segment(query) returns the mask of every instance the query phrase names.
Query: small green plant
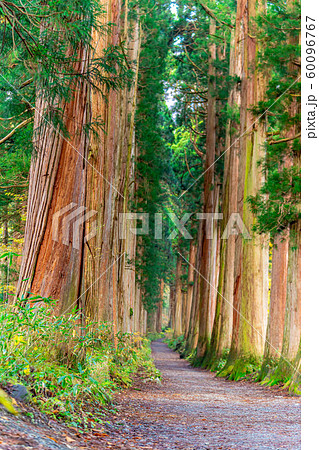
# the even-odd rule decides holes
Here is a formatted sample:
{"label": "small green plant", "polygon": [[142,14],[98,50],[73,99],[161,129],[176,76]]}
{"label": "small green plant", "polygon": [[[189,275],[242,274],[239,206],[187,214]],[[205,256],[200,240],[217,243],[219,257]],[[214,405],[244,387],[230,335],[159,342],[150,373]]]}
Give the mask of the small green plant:
{"label": "small green plant", "polygon": [[217,371],[217,372],[221,371],[224,367],[227,361],[230,350],[231,349],[224,349],[220,358],[216,359],[213,364],[211,368],[212,371]]}
{"label": "small green plant", "polygon": [[167,343],[168,347],[175,351],[177,351],[181,354],[184,354],[185,350],[185,346],[186,342],[184,338],[184,335],[182,335],[175,337],[170,332],[170,330],[168,330],[167,332],[166,330],[166,335],[165,342]]}
{"label": "small green plant", "polygon": [[149,341],[138,334],[117,334],[117,343],[115,347],[111,327],[105,323],[91,323],[80,327],[79,314],[75,310],[69,314],[58,317],[54,316],[55,302],[50,299],[35,296],[27,300],[22,299],[13,305],[4,303],[0,304],[0,384],[4,387],[8,384],[22,384],[26,386],[34,402],[40,410],[58,419],[62,419],[71,425],[86,428],[91,410],[98,411],[100,407],[111,404],[112,394],[117,390],[131,385],[135,374],[139,371],[143,379],[154,380],[160,379],[160,374],[153,364]]}
{"label": "small green plant", "polygon": [[161,339],[163,339],[165,336],[166,335],[162,332],[152,332],[154,333],[149,333],[147,334],[147,338],[151,341],[155,341]]}

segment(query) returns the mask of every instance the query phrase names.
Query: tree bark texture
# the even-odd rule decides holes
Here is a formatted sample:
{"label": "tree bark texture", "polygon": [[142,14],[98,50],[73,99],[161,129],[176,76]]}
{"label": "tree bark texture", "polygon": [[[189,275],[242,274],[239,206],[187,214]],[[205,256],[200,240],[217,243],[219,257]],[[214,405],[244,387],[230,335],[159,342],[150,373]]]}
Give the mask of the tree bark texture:
{"label": "tree bark texture", "polygon": [[[70,137],[66,138],[50,124],[43,122],[42,117],[47,107],[45,100],[39,94],[37,101],[35,120],[34,144],[36,151],[31,164],[28,206],[23,257],[18,286],[18,295],[24,295],[28,292],[58,299],[57,313],[69,312],[74,307],[80,308],[87,319],[113,322],[114,331],[139,331],[145,328],[145,316],[139,292],[135,282],[135,270],[131,262],[135,255],[135,235],[129,231],[131,224],[127,223],[124,230],[125,240],[119,234],[119,213],[128,212],[128,201],[134,190],[134,160],[136,151],[134,140],[134,117],[136,102],[139,50],[140,52],[140,27],[136,20],[129,22],[127,7],[118,0],[112,0],[104,4],[107,13],[102,16],[106,24],[113,24],[111,33],[93,31],[93,48],[91,56],[85,48],[79,54],[77,71],[85,71],[89,57],[102,57],[105,49],[110,45],[124,45],[127,50],[127,57],[134,70],[134,79],[132,85],[117,91],[101,86],[101,92],[95,91],[84,83],[78,85],[71,101],[59,106],[64,112],[64,125]],[[86,125],[99,120],[103,125],[94,132],[84,132]]]}

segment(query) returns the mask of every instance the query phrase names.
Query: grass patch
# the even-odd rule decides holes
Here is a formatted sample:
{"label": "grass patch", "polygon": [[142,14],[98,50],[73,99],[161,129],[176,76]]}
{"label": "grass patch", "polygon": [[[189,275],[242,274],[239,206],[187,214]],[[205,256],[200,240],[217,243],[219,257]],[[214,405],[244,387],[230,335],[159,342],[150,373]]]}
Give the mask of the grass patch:
{"label": "grass patch", "polygon": [[227,362],[223,367],[217,374],[217,376],[226,377],[230,380],[237,381],[246,378],[252,379],[252,376],[256,376],[259,371],[261,366],[261,362],[256,358],[252,356],[248,356],[246,357],[242,357],[237,359],[231,363]]}
{"label": "grass patch", "polygon": [[155,367],[152,359],[149,340],[138,334],[117,334],[117,344],[115,348],[110,326],[105,323],[80,326],[80,318],[76,311],[64,316],[54,317],[54,303],[48,299],[35,299],[32,304],[22,301],[13,306],[5,304],[0,305],[0,385],[5,388],[11,384],[22,384],[26,386],[31,396],[31,401],[42,411],[57,419],[61,419],[71,426],[86,428],[92,416],[92,410],[97,417],[99,410],[111,405],[113,393],[132,384],[135,375],[139,372],[140,376],[149,380],[160,380],[160,373]]}

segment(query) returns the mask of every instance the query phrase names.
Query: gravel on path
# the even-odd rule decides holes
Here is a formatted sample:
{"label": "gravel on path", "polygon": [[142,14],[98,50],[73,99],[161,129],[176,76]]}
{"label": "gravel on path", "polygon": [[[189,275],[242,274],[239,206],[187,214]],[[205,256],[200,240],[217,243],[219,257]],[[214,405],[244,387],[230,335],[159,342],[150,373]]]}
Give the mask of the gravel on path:
{"label": "gravel on path", "polygon": [[[163,378],[162,383],[145,383],[140,380],[131,388],[116,395],[115,402],[118,413],[110,416],[109,421],[97,432],[81,436],[51,421],[51,425],[35,427],[15,418],[9,419],[15,421],[15,427],[11,428],[11,445],[7,439],[10,434],[10,422],[7,414],[0,413],[0,449],[10,450],[23,449],[101,449],[204,450],[227,449],[245,450],[250,449],[275,450],[279,449],[296,450],[300,449],[300,397],[291,396],[278,389],[264,387],[248,381],[233,382],[218,378],[211,372],[191,367],[187,361],[180,359],[178,354],[172,351],[161,341],[152,342],[152,352],[157,368],[162,372]],[[18,434],[20,439],[15,443]]]}

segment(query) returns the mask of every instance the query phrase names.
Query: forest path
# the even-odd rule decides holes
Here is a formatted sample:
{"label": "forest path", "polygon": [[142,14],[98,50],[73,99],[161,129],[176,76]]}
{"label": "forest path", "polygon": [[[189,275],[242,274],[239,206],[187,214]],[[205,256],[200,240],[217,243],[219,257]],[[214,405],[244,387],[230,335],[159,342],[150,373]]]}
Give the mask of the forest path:
{"label": "forest path", "polygon": [[130,390],[117,397],[117,406],[123,427],[113,448],[136,449],[181,449],[185,450],[224,449],[262,449],[266,450],[277,449],[300,449],[300,399],[279,391],[248,382],[231,382],[215,377],[211,372],[191,367],[187,361],[180,359],[178,354],[170,350],[164,343],[158,341],[152,343],[152,350],[156,365],[163,375],[163,383],[159,385],[141,383],[140,390]]}
{"label": "forest path", "polygon": [[279,391],[248,382],[230,382],[216,377],[208,371],[191,367],[187,361],[180,359],[178,354],[172,351],[162,342],[153,342],[152,350],[156,365],[163,375],[163,380],[161,384],[137,381],[131,389],[121,391],[115,398],[117,414],[109,413],[107,422],[101,423],[98,428],[82,435],[56,421],[48,420],[39,420],[37,424],[31,423],[24,417],[15,417],[0,409],[0,449],[7,450],[29,449],[48,450],[88,449],[93,450],[112,449],[193,450],[238,449],[236,450],[259,449],[270,450],[275,449],[300,450],[300,399]]}

